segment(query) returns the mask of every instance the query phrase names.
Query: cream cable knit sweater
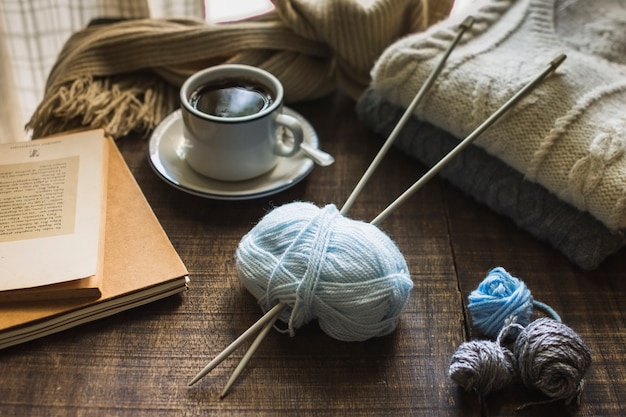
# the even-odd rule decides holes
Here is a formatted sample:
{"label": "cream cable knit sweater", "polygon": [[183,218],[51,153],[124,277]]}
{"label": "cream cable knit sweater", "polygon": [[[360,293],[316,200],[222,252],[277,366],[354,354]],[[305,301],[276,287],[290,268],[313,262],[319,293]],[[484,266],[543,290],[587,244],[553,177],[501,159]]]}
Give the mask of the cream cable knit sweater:
{"label": "cream cable knit sweater", "polygon": [[33,137],[39,137],[78,127],[103,127],[116,138],[134,131],[147,132],[176,106],[177,89],[186,77],[203,68],[222,63],[241,63],[261,67],[275,74],[285,85],[287,101],[307,100],[327,94],[339,86],[355,97],[370,83],[370,71],[376,59],[388,45],[402,36],[423,30],[429,25],[446,17],[451,7],[452,0],[274,0],[276,9],[269,14],[249,20],[209,26],[205,22],[188,20],[136,20],[90,26],[74,34],[67,42],[49,76],[45,96],[28,125],[33,131]]}
{"label": "cream cable knit sweater", "polygon": [[[586,210],[613,230],[626,228],[626,4],[623,0],[485,0],[471,12],[477,22],[452,54],[438,81],[414,115],[459,137],[466,136],[515,92],[544,68],[557,54],[566,53],[568,57],[556,73],[478,139],[476,144],[580,210]],[[406,106],[436,63],[451,38],[459,21],[448,19],[422,34],[411,35],[395,43],[384,52],[373,70],[373,87],[393,103]]]}

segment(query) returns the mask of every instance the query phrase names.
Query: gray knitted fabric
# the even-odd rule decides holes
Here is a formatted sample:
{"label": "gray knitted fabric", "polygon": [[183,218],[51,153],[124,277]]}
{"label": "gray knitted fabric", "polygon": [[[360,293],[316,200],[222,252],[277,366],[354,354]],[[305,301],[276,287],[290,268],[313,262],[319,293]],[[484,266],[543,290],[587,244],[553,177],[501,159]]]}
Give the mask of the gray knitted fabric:
{"label": "gray knitted fabric", "polygon": [[[476,9],[468,12],[477,19],[472,30],[464,35],[432,89],[415,111],[417,117],[461,138],[467,135],[519,89],[543,70],[552,59],[564,52],[569,57],[555,73],[478,139],[475,144],[579,210],[588,212],[612,230],[626,228],[626,62],[626,2],[621,0],[485,0],[477,2]],[[425,32],[403,38],[386,49],[372,71],[374,89],[392,103],[406,107],[425,80],[456,33],[456,27],[463,17],[448,19]]]}
{"label": "gray knitted fabric", "polygon": [[[517,226],[541,240],[546,241],[581,268],[589,270],[597,268],[604,259],[626,245],[626,238],[622,232],[612,231],[588,213],[583,212],[564,202],[540,185],[524,179],[523,175],[477,146],[471,145],[441,170],[440,175],[482,204],[515,222]],[[396,140],[395,145],[428,166],[432,166],[454,147],[460,141],[448,132],[413,117],[407,123]],[[385,137],[390,133],[405,110],[391,103],[371,88],[358,100],[357,109],[360,118],[371,128]]]}

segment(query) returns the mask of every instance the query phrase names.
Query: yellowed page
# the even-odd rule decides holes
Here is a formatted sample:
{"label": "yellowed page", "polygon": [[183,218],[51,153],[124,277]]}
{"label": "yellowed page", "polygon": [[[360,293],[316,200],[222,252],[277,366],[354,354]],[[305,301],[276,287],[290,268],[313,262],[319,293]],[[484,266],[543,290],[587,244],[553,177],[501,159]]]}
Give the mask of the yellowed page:
{"label": "yellowed page", "polygon": [[98,254],[102,216],[106,167],[104,133],[100,130],[96,130],[29,142],[13,143],[0,145],[0,272],[0,291],[46,285],[88,277],[96,274],[98,266]]}

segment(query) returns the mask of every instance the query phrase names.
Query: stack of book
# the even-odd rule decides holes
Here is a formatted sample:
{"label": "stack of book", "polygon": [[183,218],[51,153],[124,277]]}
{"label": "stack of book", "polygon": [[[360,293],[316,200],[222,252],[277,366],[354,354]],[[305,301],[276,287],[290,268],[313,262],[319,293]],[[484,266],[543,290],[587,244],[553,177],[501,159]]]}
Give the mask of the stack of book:
{"label": "stack of book", "polygon": [[187,270],[155,216],[112,139],[106,137],[101,129],[27,142],[0,144],[0,349],[21,343],[104,317],[184,291],[189,281]]}

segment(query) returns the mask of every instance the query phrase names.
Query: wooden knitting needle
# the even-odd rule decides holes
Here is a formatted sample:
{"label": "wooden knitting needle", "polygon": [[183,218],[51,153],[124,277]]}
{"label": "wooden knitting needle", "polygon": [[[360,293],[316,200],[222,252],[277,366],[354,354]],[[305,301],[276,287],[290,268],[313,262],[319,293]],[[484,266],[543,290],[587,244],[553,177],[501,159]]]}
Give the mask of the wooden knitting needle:
{"label": "wooden knitting needle", "polygon": [[218,365],[225,359],[254,333],[267,324],[272,324],[268,327],[272,327],[283,307],[281,304],[277,304],[254,324],[243,333],[233,342],[209,363],[189,382],[189,386],[194,384]]}
{"label": "wooden knitting needle", "polygon": [[245,367],[252,356],[269,331],[270,331],[279,316],[280,311],[284,308],[284,305],[278,304],[274,307],[280,306],[278,313],[274,314],[271,318],[265,325],[246,352],[225,386],[219,398],[223,398],[227,393],[230,388]]}
{"label": "wooden knitting needle", "polygon": [[[465,31],[472,27],[475,19],[470,16],[459,25],[457,34],[434,69],[420,89],[391,134],[378,153],[342,208],[340,214],[345,214],[350,208],[379,164],[412,114],[414,109],[421,101],[440,73],[451,52],[458,43]],[[263,326],[259,334],[249,349],[252,350],[252,345],[256,349],[262,340],[269,331],[286,305],[279,303],[270,310],[210,362],[190,381],[189,386],[193,385],[207,374],[224,360],[257,330]],[[220,397],[224,397],[230,387],[252,355],[249,350],[242,359],[227,384]]]}
{"label": "wooden knitting needle", "polygon": [[341,215],[347,213],[360,193],[375,171],[405,125],[413,114],[414,110],[424,97],[442,70],[450,54],[460,40],[465,31],[471,28],[474,22],[474,18],[469,15],[458,27],[458,32],[452,42],[448,47],[438,64],[431,73],[411,102],[390,134],[364,174],[361,178],[341,209]]}

